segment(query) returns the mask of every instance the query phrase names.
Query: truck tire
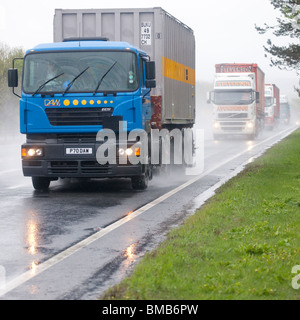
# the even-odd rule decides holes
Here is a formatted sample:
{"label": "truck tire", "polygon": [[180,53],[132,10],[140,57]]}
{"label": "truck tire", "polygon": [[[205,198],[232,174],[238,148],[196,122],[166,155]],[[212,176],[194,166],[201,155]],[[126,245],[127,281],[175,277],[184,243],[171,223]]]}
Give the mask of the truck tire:
{"label": "truck tire", "polygon": [[258,134],[251,134],[247,135],[247,138],[245,139],[252,141],[254,141],[256,139],[257,135]]}
{"label": "truck tire", "polygon": [[[150,180],[152,180],[152,167],[150,163],[145,167],[145,173],[141,175],[132,177],[131,179],[132,187],[135,190],[143,190],[147,189],[148,185]],[[149,159],[148,159],[149,161],[151,160]]]}
{"label": "truck tire", "polygon": [[149,175],[145,174],[144,175],[132,177],[131,180],[132,184],[132,188],[135,190],[143,190],[147,189],[149,181],[148,176]]}
{"label": "truck tire", "polygon": [[214,140],[222,140],[224,136],[220,134],[214,134],[213,137]]}
{"label": "truck tire", "polygon": [[49,188],[50,184],[50,180],[49,178],[41,177],[32,177],[32,182],[34,189],[40,191],[47,190]]}

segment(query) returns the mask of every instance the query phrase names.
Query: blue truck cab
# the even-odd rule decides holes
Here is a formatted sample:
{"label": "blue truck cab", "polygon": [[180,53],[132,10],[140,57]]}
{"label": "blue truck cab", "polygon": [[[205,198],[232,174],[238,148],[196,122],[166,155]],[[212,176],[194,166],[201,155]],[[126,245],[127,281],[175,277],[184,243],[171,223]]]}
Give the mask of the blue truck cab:
{"label": "blue truck cab", "polygon": [[[98,132],[104,129],[112,129],[118,137],[121,122],[127,132],[138,129],[150,132],[151,109],[150,89],[155,87],[155,64],[145,52],[125,42],[113,42],[106,39],[70,39],[63,42],[41,44],[26,52],[23,63],[22,86],[20,101],[20,132],[26,135],[26,142],[22,147],[22,164],[24,176],[32,177],[33,187],[38,190],[48,188],[51,181],[61,178],[86,178],[131,177],[134,189],[146,189],[149,176],[149,169],[147,165],[140,164],[100,164],[96,158],[97,149],[101,143],[96,138]],[[13,88],[17,87],[17,69],[9,69],[8,80],[8,85]]]}

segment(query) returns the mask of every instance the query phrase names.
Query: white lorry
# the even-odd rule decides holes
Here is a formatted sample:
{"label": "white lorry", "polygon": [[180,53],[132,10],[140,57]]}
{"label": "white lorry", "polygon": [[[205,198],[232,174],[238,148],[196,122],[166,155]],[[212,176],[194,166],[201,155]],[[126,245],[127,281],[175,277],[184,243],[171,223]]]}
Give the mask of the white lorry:
{"label": "white lorry", "polygon": [[265,94],[264,74],[256,64],[240,64],[234,63],[232,64],[217,64],[213,91],[209,93],[208,102],[213,104],[213,134],[215,139],[234,134],[244,135],[250,139],[254,139],[259,132],[263,129],[265,120],[265,103],[264,92]]}

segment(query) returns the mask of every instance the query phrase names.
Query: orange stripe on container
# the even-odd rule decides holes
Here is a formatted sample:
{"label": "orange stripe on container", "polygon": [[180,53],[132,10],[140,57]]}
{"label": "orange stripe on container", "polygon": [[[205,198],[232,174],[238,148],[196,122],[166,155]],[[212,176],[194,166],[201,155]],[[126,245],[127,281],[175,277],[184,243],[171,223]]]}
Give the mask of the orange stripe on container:
{"label": "orange stripe on container", "polygon": [[164,76],[168,78],[186,83],[193,85],[195,85],[195,69],[193,69],[189,67],[174,61],[165,57],[163,57],[163,76]]}

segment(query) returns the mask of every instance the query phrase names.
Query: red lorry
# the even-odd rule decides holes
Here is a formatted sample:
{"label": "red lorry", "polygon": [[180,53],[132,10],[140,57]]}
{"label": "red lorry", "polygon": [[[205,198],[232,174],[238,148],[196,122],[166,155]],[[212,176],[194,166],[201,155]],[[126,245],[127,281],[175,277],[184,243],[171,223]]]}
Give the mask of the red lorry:
{"label": "red lorry", "polygon": [[272,130],[275,126],[279,124],[280,118],[280,91],[278,87],[274,84],[266,84],[265,87],[265,126],[268,128]]}

